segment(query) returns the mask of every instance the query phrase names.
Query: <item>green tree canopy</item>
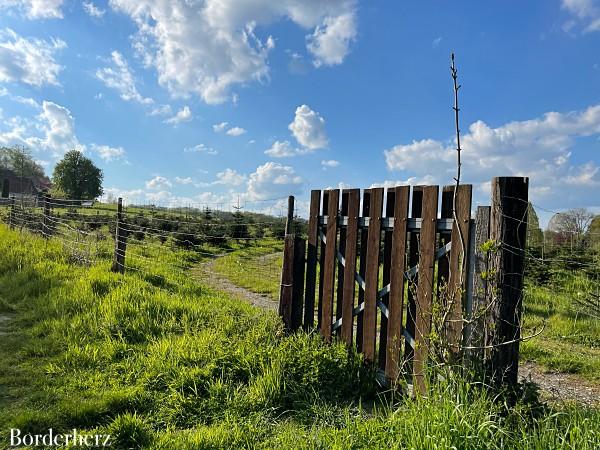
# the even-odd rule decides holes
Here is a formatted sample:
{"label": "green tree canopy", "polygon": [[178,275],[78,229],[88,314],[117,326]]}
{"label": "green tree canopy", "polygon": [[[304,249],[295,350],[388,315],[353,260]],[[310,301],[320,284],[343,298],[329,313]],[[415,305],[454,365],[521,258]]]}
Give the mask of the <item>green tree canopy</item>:
{"label": "green tree canopy", "polygon": [[65,154],[64,158],[56,165],[53,175],[53,182],[56,188],[64,192],[67,198],[76,199],[94,199],[102,195],[103,191],[102,187],[103,173],[101,169],[97,168],[91,160],[83,155],[80,151],[72,150]]}
{"label": "green tree canopy", "polygon": [[0,168],[6,169],[10,170],[20,177],[30,177],[40,179],[47,179],[42,166],[33,160],[29,151],[25,147],[17,146],[13,147],[0,147]]}

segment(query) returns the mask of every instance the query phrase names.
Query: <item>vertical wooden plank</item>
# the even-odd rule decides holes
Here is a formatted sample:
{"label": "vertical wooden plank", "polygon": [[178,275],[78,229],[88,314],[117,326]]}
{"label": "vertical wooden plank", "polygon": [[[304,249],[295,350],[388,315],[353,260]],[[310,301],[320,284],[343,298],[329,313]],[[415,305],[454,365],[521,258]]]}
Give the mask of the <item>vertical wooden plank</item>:
{"label": "vertical wooden plank", "polygon": [[[366,270],[368,233],[368,229],[366,227],[360,230],[360,250],[359,273],[360,277],[364,280],[365,278]],[[364,310],[357,315],[356,345],[357,352],[362,353],[363,345],[363,332]],[[363,193],[362,206],[362,217],[369,217],[370,206],[371,189],[365,189]],[[358,307],[364,303],[364,298],[365,294],[363,289],[359,287],[357,305]]]}
{"label": "vertical wooden plank", "polygon": [[515,386],[518,380],[519,341],[521,337],[522,296],[523,286],[524,258],[527,231],[528,195],[528,178],[520,177],[499,177],[492,180],[492,204],[490,226],[490,238],[499,244],[498,250],[491,255],[492,270],[495,274],[495,301],[491,308],[494,325],[490,342],[492,346],[490,366],[492,381],[498,387],[505,385]]}
{"label": "vertical wooden plank", "polygon": [[363,352],[364,356],[367,361],[375,361],[376,340],[378,280],[379,278],[379,265],[381,230],[381,221],[384,188],[372,188],[371,192],[369,222],[369,231],[367,244],[365,286],[365,303],[363,323]]}
{"label": "vertical wooden plank", "polygon": [[[339,260],[337,266],[337,281],[336,296],[335,319],[339,320],[342,316],[343,290],[345,273],[344,266]],[[339,227],[339,241],[338,248],[341,255],[346,256],[346,243],[347,227]],[[347,216],[348,210],[348,193],[344,190],[341,194],[341,199],[340,216]],[[341,327],[337,329],[336,335],[341,335]]]}
{"label": "vertical wooden plank", "polygon": [[[322,315],[323,293],[324,260],[325,260],[326,247],[326,243],[319,237],[320,246],[319,257],[319,280],[318,303],[317,311],[318,325],[319,330],[322,326]],[[329,191],[323,191],[322,217],[326,216],[328,211]],[[326,235],[326,226],[319,226],[320,234]]]}
{"label": "vertical wooden plank", "polygon": [[445,327],[445,337],[452,353],[457,357],[461,347],[463,334],[463,308],[462,301],[467,273],[467,258],[469,246],[469,225],[471,213],[472,185],[460,185],[456,191],[455,212],[456,219],[453,224],[452,233],[452,246],[450,254],[450,270],[447,295],[449,302],[446,307],[449,311],[447,323]]}
{"label": "vertical wooden plank", "polygon": [[283,321],[285,329],[288,331],[292,331],[292,311],[293,289],[294,254],[294,236],[290,234],[286,234],[284,241],[284,250],[280,292],[279,307],[278,312]]}
{"label": "vertical wooden plank", "polygon": [[337,245],[336,244],[337,236],[337,221],[339,202],[339,190],[330,190],[328,197],[326,244],[324,263],[321,269],[323,272],[323,282],[322,299],[321,334],[326,342],[331,342],[333,311],[333,303]]}
{"label": "vertical wooden plank", "polygon": [[475,242],[471,244],[474,251],[470,257],[473,268],[471,295],[471,313],[469,318],[473,321],[469,327],[469,331],[465,340],[467,347],[472,347],[465,352],[470,366],[476,369],[482,369],[484,358],[484,348],[486,344],[485,336],[487,335],[487,331],[490,327],[487,318],[489,317],[487,305],[489,299],[487,273],[488,275],[488,253],[483,251],[482,246],[489,240],[490,212],[492,207],[486,206],[479,206],[476,211],[475,226]]}
{"label": "vertical wooden plank", "polygon": [[[418,282],[418,278],[416,277],[408,281],[407,303],[408,305],[406,323],[406,330],[410,336],[415,337],[416,307],[416,303],[415,299]],[[423,186],[415,186],[413,189],[411,203],[411,218],[422,218],[422,212]],[[419,259],[419,234],[415,232],[411,232],[409,238],[409,251],[408,262],[409,268],[415,267],[418,263]],[[414,350],[412,346],[407,344],[405,347],[405,357],[407,365],[411,365],[414,354]]]}
{"label": "vertical wooden plank", "polygon": [[419,241],[419,263],[415,325],[415,339],[416,345],[414,350],[413,369],[414,388],[416,392],[423,394],[426,388],[425,379],[425,365],[428,354],[428,342],[431,326],[431,312],[433,294],[434,260],[436,233],[436,225],[438,198],[438,186],[425,186],[423,190],[422,219]]}
{"label": "vertical wooden plank", "polygon": [[[382,278],[382,283],[383,287],[387,286],[390,282],[391,262],[391,254],[392,237],[393,231],[388,229],[383,231],[383,255]],[[380,369],[385,369],[387,354],[387,340],[388,318],[382,312],[378,311],[380,315],[379,338],[378,360]],[[386,193],[386,197],[385,218],[393,218],[395,209],[395,188],[389,188]],[[386,307],[389,306],[389,293],[383,296],[380,300]]]}
{"label": "vertical wooden plank", "polygon": [[115,238],[115,248],[113,262],[111,269],[113,272],[117,272],[123,274],[125,270],[125,262],[126,246],[127,232],[122,226],[123,219],[122,216],[122,198],[118,198],[117,216]]}
{"label": "vertical wooden plank", "polygon": [[341,338],[348,346],[352,346],[353,332],[353,312],[354,304],[356,263],[357,251],[358,227],[360,200],[360,189],[345,190],[344,192],[347,196],[347,207],[348,223],[345,238],[346,238],[345,249],[345,262],[343,283],[342,316]]}
{"label": "vertical wooden plank", "polygon": [[319,227],[318,223],[321,198],[321,190],[312,190],[311,197],[308,228],[308,238],[306,272],[305,307],[304,310],[304,328],[307,330],[314,326],[314,309],[315,303],[318,243],[319,239],[318,234]]}
{"label": "vertical wooden plank", "polygon": [[404,300],[404,290],[405,282],[404,278],[406,259],[407,226],[410,186],[395,187],[394,222],[394,228],[392,234],[391,260],[389,306],[389,314],[387,336],[385,374],[388,379],[395,383],[399,375],[401,343]]}
{"label": "vertical wooden plank", "polygon": [[294,252],[293,275],[292,313],[291,318],[291,330],[297,330],[302,326],[302,322],[304,286],[305,260],[306,246],[305,240],[299,236],[294,236]]}

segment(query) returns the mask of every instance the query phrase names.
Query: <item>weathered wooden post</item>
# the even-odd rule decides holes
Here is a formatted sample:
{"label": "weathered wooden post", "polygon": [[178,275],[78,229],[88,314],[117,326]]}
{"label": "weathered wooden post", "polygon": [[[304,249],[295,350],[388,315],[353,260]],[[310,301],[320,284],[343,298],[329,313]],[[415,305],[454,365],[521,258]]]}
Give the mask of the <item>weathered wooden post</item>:
{"label": "weathered wooden post", "polygon": [[51,234],[50,231],[50,195],[45,193],[44,197],[42,223],[42,234],[45,238],[49,238]]}
{"label": "weathered wooden post", "polygon": [[126,249],[127,231],[121,226],[123,221],[122,212],[122,198],[118,198],[117,218],[115,236],[115,248],[112,267],[110,271],[123,274],[125,270],[125,261]]}
{"label": "weathered wooden post", "polygon": [[467,308],[469,322],[465,328],[465,344],[467,348],[465,355],[469,367],[479,372],[483,367],[488,330],[490,330],[490,317],[488,303],[491,295],[488,287],[489,269],[489,252],[483,250],[490,237],[490,206],[478,206],[474,224],[474,240],[472,238],[469,265],[468,303]]}
{"label": "weathered wooden post", "polygon": [[489,255],[490,262],[491,294],[491,326],[489,344],[490,352],[487,364],[492,383],[497,387],[517,385],[518,379],[518,369],[519,347],[521,336],[521,325],[523,290],[524,258],[527,230],[528,194],[528,177],[497,177],[492,180],[492,203],[490,221],[490,238],[496,245]]}
{"label": "weathered wooden post", "polygon": [[282,271],[281,278],[279,302],[279,314],[283,321],[286,330],[292,330],[292,313],[293,291],[293,281],[294,275],[293,271],[294,263],[294,237],[291,233],[293,226],[293,213],[295,200],[293,196],[288,196],[288,208],[285,228],[284,247]]}
{"label": "weathered wooden post", "polygon": [[15,223],[15,215],[14,211],[15,205],[15,199],[11,197],[10,201],[10,205],[9,216],[8,220],[10,229],[14,229]]}

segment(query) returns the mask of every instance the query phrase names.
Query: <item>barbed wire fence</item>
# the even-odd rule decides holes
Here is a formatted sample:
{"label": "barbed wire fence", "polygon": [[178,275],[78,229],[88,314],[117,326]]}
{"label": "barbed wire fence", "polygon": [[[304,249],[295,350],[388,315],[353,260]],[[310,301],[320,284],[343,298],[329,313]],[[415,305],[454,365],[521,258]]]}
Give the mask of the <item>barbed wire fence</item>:
{"label": "barbed wire fence", "polygon": [[[211,203],[162,204],[143,202],[122,202],[120,209],[118,204],[45,197],[33,202],[5,201],[0,204],[0,219],[13,229],[37,234],[61,242],[70,262],[85,265],[118,261],[117,268],[119,272],[132,271],[158,285],[167,281],[168,273],[190,271],[199,281],[211,285],[218,278],[247,289],[270,296],[276,301],[279,288],[287,212],[287,198]],[[294,211],[296,231],[303,234],[302,203]]]}

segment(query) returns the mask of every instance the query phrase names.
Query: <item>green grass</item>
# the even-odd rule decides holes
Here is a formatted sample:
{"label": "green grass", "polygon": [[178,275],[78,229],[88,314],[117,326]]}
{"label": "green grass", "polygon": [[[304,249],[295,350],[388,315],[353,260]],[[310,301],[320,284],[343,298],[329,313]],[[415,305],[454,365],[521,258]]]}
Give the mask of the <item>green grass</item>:
{"label": "green grass", "polygon": [[600,321],[579,312],[575,298],[590,289],[591,281],[583,275],[564,275],[549,286],[537,286],[527,283],[524,300],[524,336],[540,329],[545,324],[545,328],[541,335],[521,344],[522,359],[533,360],[551,370],[579,374],[593,381],[600,381]]}
{"label": "green grass", "polygon": [[600,444],[600,412],[578,408],[554,409],[532,408],[522,401],[510,411],[477,387],[458,380],[432,386],[429,397],[412,400],[378,394],[374,375],[357,354],[350,353],[341,345],[326,346],[316,335],[301,334],[285,337],[277,317],[192,283],[186,271],[157,267],[163,284],[134,269],[124,276],[110,274],[108,259],[90,267],[72,264],[60,243],[10,231],[0,224],[0,295],[2,310],[13,318],[0,342],[0,441],[4,447],[8,428],[17,427],[30,432],[77,430],[112,434],[115,448],[192,449],[219,448],[424,448],[497,449],[598,448]]}
{"label": "green grass", "polygon": [[283,241],[273,239],[263,239],[255,243],[244,246],[215,261],[214,267],[217,272],[223,275],[235,284],[256,293],[267,294],[274,300],[278,300],[282,264],[283,260]]}

